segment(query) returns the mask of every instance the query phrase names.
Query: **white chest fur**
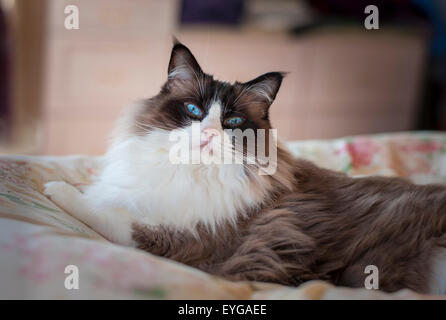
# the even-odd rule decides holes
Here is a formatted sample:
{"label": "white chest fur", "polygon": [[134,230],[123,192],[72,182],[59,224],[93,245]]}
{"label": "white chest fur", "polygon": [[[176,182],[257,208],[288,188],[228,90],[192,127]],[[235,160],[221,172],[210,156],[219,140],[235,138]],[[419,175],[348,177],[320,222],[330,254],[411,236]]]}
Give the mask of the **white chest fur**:
{"label": "white chest fur", "polygon": [[246,176],[241,165],[237,164],[214,165],[184,164],[172,164],[168,158],[169,144],[166,138],[167,133],[155,132],[145,137],[132,137],[115,144],[106,155],[106,164],[98,179],[85,193],[90,204],[102,210],[107,209],[123,208],[133,215],[141,222],[151,225],[170,225],[179,228],[193,228],[196,224],[201,222],[212,228],[222,222],[229,221],[235,222],[237,215],[261,203],[265,193],[265,189],[259,186],[259,181],[254,181]]}

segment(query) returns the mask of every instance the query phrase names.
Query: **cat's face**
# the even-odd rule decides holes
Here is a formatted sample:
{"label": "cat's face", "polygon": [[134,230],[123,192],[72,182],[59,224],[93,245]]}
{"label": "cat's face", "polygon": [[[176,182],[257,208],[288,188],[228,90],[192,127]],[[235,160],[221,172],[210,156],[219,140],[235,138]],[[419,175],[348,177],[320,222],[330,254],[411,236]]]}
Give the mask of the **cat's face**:
{"label": "cat's face", "polygon": [[[212,76],[204,73],[189,49],[180,43],[176,43],[173,48],[168,68],[168,79],[157,96],[146,101],[145,105],[136,116],[134,132],[140,135],[150,134],[153,130],[174,131],[183,131],[193,135],[192,124],[199,125],[199,133],[200,137],[196,140],[192,139],[192,148],[198,149],[202,155],[213,157],[221,157],[222,153],[234,148],[236,141],[241,139],[241,145],[243,146],[243,135],[230,135],[231,132],[244,133],[251,131],[254,135],[255,143],[263,143],[268,151],[268,131],[271,127],[269,119],[269,107],[275,98],[278,91],[283,77],[283,73],[277,72],[266,73],[246,83],[235,82],[234,84],[214,80]],[[251,154],[255,156],[257,149],[249,149],[245,146],[237,149],[235,152],[242,155]],[[266,132],[266,138],[258,134],[259,130],[263,128]]]}

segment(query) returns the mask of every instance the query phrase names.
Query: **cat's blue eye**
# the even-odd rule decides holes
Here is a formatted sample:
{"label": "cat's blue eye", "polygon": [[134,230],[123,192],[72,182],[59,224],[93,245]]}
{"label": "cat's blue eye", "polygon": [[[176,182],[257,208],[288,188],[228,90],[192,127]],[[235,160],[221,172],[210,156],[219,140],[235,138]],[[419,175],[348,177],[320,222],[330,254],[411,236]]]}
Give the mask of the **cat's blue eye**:
{"label": "cat's blue eye", "polygon": [[186,104],[186,107],[188,111],[189,112],[195,116],[200,117],[202,116],[202,112],[196,105],[192,104]]}
{"label": "cat's blue eye", "polygon": [[227,125],[233,126],[237,126],[243,123],[244,121],[245,120],[241,117],[233,117],[226,119],[225,122]]}

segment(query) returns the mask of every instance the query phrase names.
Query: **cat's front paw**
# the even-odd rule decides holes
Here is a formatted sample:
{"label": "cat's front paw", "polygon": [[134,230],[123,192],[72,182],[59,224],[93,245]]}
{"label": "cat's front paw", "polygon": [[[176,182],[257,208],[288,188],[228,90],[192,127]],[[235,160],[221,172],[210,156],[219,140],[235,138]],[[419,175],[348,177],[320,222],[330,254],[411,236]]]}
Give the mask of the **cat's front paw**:
{"label": "cat's front paw", "polygon": [[45,195],[50,197],[57,194],[58,193],[67,191],[71,186],[67,183],[64,181],[51,181],[44,184],[44,193]]}
{"label": "cat's front paw", "polygon": [[81,193],[75,187],[63,181],[53,181],[45,183],[44,194],[51,200],[57,204],[63,207],[68,201],[72,201],[76,199],[76,197]]}

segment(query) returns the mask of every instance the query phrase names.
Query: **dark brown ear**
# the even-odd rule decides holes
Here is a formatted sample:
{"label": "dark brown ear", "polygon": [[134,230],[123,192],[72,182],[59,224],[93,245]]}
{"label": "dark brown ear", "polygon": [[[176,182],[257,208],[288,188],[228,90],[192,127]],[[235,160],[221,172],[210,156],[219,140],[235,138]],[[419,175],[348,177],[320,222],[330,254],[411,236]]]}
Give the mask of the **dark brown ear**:
{"label": "dark brown ear", "polygon": [[190,80],[204,74],[195,58],[189,49],[178,41],[179,40],[174,39],[174,45],[172,50],[169,64],[168,69],[168,78],[173,79]]}
{"label": "dark brown ear", "polygon": [[276,97],[284,76],[287,74],[283,72],[270,72],[262,75],[250,81],[243,83],[243,85],[247,87],[246,91],[252,98],[257,99],[261,102],[266,102],[269,106],[273,102]]}

